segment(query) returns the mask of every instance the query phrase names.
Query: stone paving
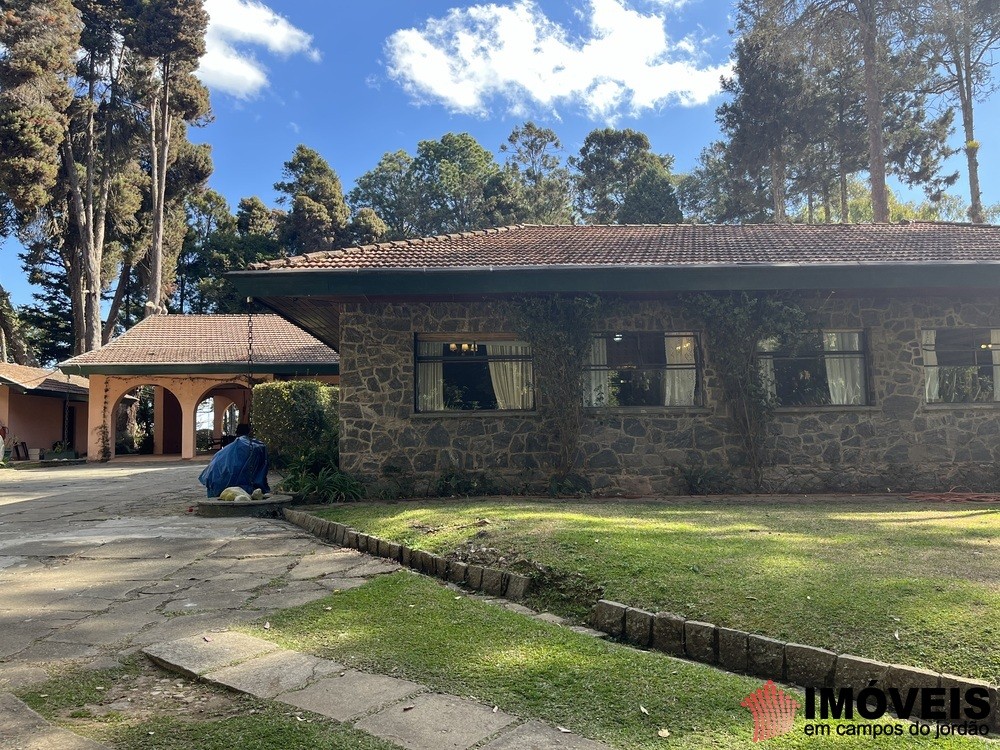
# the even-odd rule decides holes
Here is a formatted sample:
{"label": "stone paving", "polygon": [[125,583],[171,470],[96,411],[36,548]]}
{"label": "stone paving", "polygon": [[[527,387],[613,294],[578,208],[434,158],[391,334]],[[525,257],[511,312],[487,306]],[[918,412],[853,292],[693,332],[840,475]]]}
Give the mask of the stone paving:
{"label": "stone paving", "polygon": [[357,671],[338,663],[283,649],[268,641],[236,632],[198,635],[146,647],[143,652],[161,666],[215,684],[324,715],[411,750],[466,750],[472,747],[491,750],[606,750],[607,746],[535,721],[523,722],[516,717],[489,706],[454,696],[431,692],[424,686],[407,680]]}
{"label": "stone paving", "polygon": [[[432,694],[422,686],[385,676],[366,674],[227,631],[232,626],[363,584],[369,578],[399,570],[395,563],[324,544],[294,526],[274,519],[200,517],[186,511],[205,493],[196,480],[203,463],[121,460],[105,464],[0,472],[0,748],[92,750],[101,746],[51,726],[6,691],[40,682],[67,664],[106,668],[144,647],[153,653],[165,643],[189,644],[197,659],[184,654],[160,662],[210,678],[222,685],[333,717],[407,748],[465,748],[475,743],[490,750],[517,748],[598,750],[604,746],[458,698]],[[221,651],[220,644],[228,645],[223,659],[214,664],[207,655]]]}

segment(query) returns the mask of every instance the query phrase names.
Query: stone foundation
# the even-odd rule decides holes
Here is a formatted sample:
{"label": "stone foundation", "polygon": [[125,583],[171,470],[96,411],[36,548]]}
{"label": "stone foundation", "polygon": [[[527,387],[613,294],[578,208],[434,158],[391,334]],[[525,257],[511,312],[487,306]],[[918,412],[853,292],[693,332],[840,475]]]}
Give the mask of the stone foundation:
{"label": "stone foundation", "polygon": [[[903,491],[911,489],[1000,489],[1000,406],[925,404],[919,330],[955,326],[1000,327],[1000,301],[996,296],[928,297],[847,296],[828,293],[802,298],[803,308],[816,311],[817,326],[832,329],[865,329],[870,405],[780,408],[771,427],[768,447],[774,460],[766,475],[771,491]],[[508,334],[511,328],[482,302],[409,303],[350,303],[341,305],[341,466],[347,471],[373,481],[392,477],[418,494],[442,473],[454,470],[481,472],[508,482],[512,490],[536,490],[547,483],[556,449],[537,412],[471,412],[447,414],[415,414],[414,343],[417,333]],[[727,407],[712,360],[702,338],[704,401],[699,407],[588,409],[576,469],[600,492],[640,495],[686,492],[683,469],[697,464],[741,479],[738,439],[728,429]],[[676,300],[622,301],[605,325],[606,330],[690,331],[701,327],[683,318]],[[543,403],[547,394],[536,390],[536,402]]]}

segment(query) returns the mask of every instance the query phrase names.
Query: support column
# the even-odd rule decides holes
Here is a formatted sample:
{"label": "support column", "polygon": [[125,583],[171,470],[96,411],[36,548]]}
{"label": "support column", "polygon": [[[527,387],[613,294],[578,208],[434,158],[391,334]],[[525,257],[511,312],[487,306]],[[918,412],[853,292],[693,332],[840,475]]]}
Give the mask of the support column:
{"label": "support column", "polygon": [[154,386],[153,443],[153,451],[154,455],[164,455],[164,421],[165,417],[164,390],[162,386]]}
{"label": "support column", "polygon": [[196,454],[196,419],[197,403],[192,403],[190,399],[185,399],[180,402],[181,410],[181,458],[184,460],[189,460],[194,458]]}
{"label": "support column", "polygon": [[213,440],[220,440],[223,434],[223,422],[227,405],[224,404],[224,399],[217,396],[213,398],[214,421],[213,426]]}
{"label": "support column", "polygon": [[109,449],[112,457],[114,456],[114,438],[113,433],[114,427],[112,423],[110,413],[114,405],[109,402],[107,412],[104,408],[104,393],[107,376],[101,375],[89,375],[89,392],[87,410],[87,425],[86,434],[88,462],[100,461],[102,457],[102,449],[101,440],[102,426],[106,424],[108,428]]}

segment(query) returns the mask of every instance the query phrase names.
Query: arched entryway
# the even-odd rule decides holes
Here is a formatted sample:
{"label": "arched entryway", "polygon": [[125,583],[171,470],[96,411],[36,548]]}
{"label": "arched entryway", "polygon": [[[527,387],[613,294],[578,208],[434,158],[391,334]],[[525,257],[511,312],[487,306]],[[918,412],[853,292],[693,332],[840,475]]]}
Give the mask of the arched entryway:
{"label": "arched entryway", "polygon": [[214,451],[235,439],[241,424],[246,424],[249,416],[250,391],[245,383],[230,382],[213,386],[202,393],[198,400],[195,419],[196,433],[195,443],[199,453]]}
{"label": "arched entryway", "polygon": [[134,385],[120,394],[111,409],[108,422],[110,443],[112,455],[181,455],[183,447],[183,416],[181,403],[178,398],[169,388],[151,382]]}

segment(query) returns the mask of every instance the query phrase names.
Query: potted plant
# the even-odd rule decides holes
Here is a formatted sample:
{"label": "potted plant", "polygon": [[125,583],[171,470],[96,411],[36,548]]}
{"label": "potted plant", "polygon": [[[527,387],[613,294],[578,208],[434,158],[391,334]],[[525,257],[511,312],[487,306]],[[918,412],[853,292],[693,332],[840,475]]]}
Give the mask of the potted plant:
{"label": "potted plant", "polygon": [[58,441],[52,445],[52,449],[44,453],[43,460],[69,460],[76,459],[77,455],[70,444],[66,442]]}

